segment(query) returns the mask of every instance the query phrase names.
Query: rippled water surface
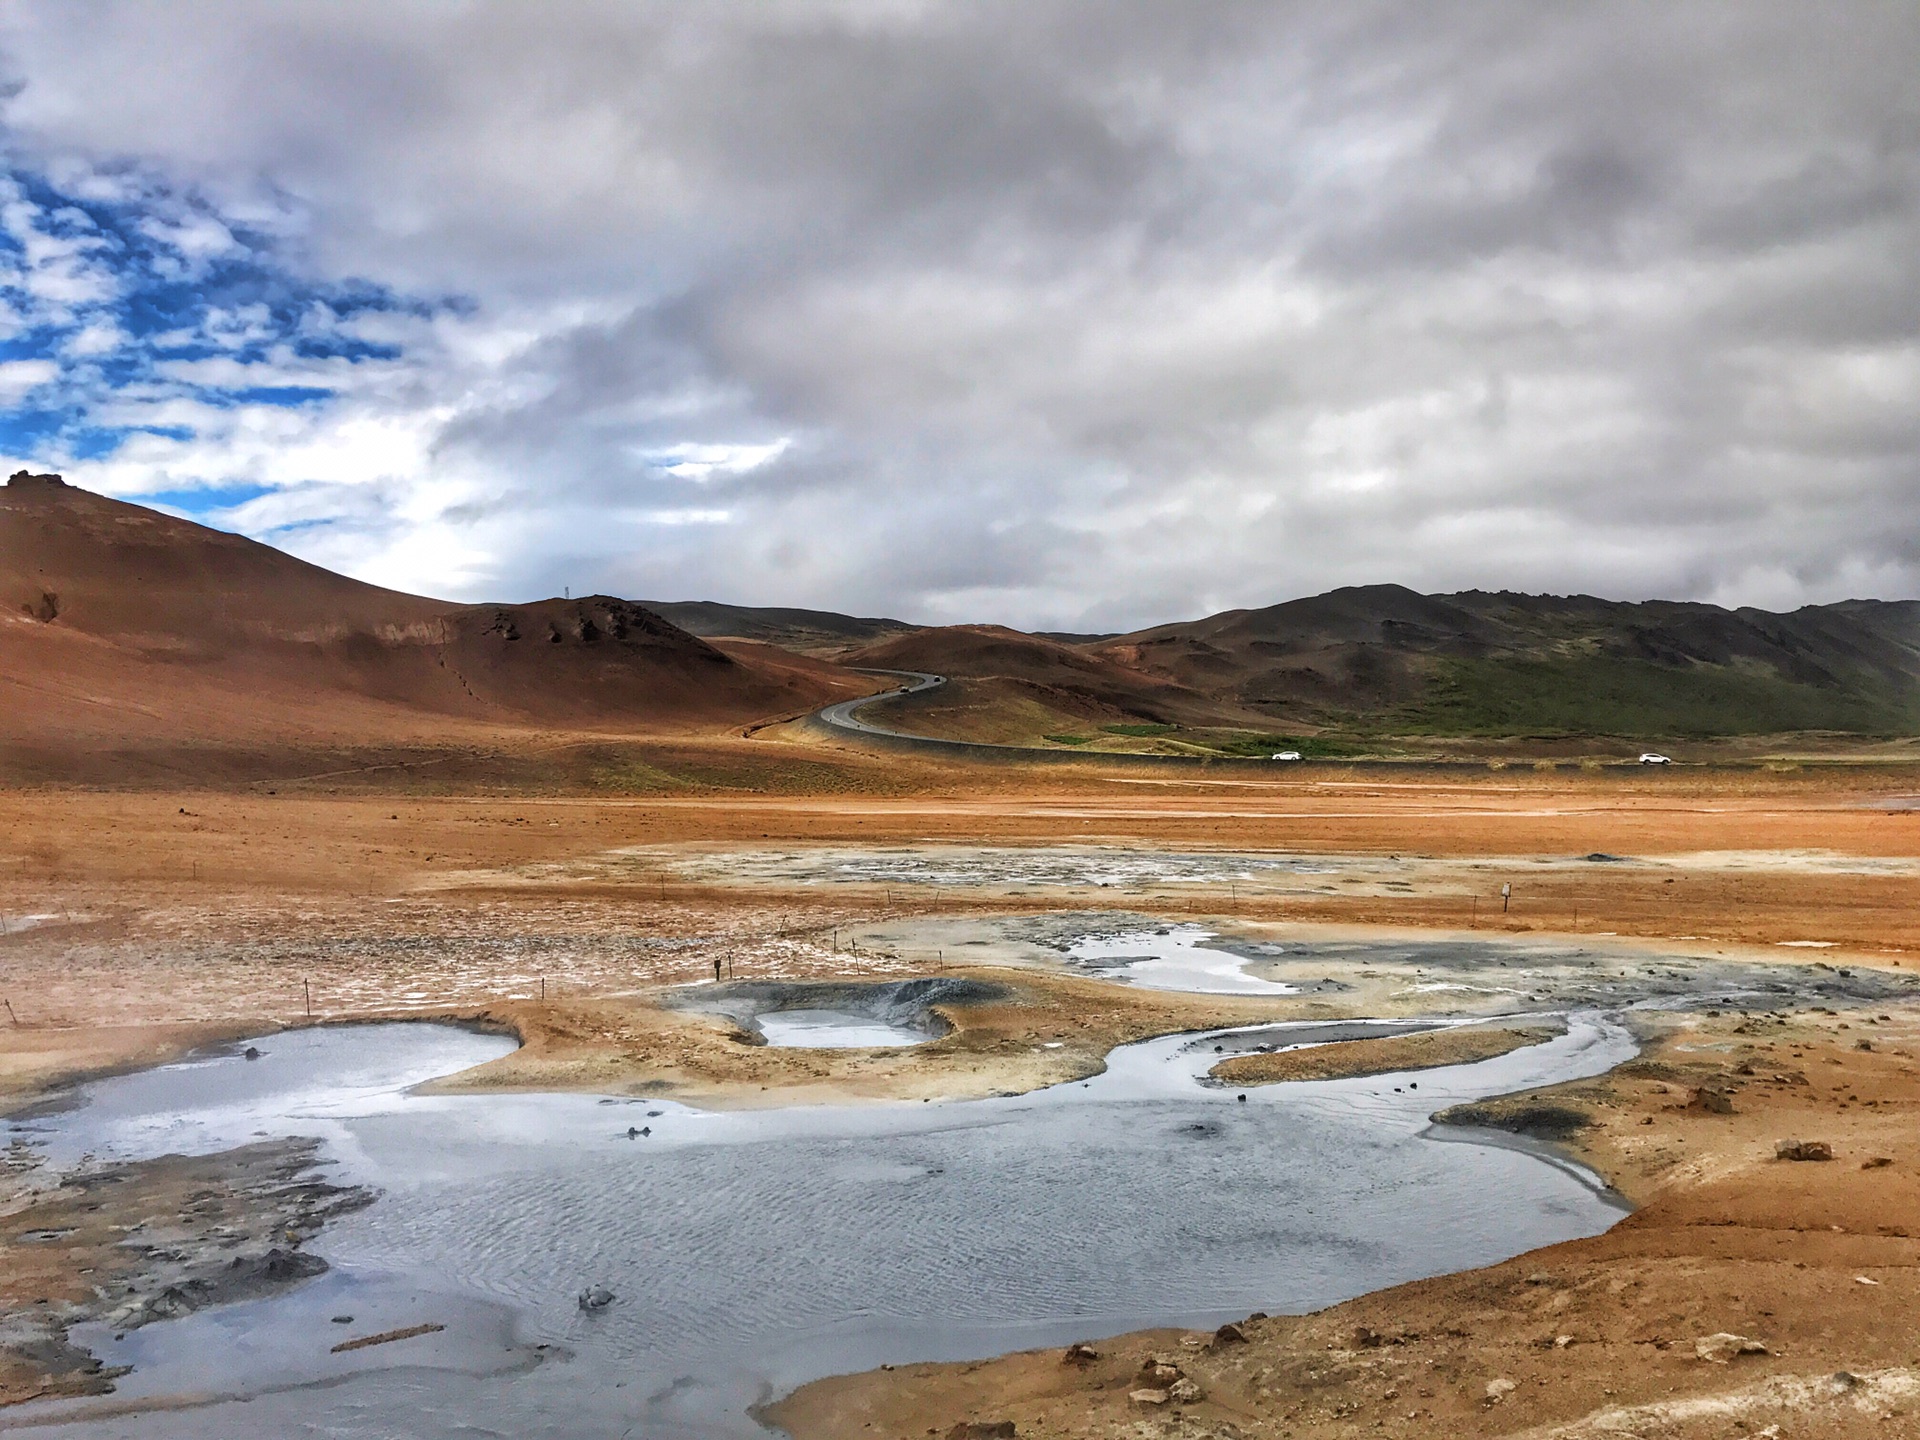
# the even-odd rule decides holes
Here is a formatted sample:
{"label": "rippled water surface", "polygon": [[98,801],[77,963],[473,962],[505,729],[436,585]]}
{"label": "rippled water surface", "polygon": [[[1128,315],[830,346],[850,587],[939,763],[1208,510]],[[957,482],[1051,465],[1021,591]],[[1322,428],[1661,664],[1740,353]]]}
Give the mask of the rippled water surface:
{"label": "rippled water surface", "polygon": [[[128,1335],[81,1334],[110,1363],[136,1364],[117,1397],[237,1394],[248,1401],[72,1422],[45,1433],[87,1436],[733,1437],[763,1434],[746,1409],[813,1377],[889,1362],[982,1355],[1158,1324],[1214,1324],[1254,1309],[1297,1310],[1606,1228],[1620,1213],[1587,1174],[1518,1149],[1428,1139],[1426,1113],[1454,1100],[1605,1070],[1632,1052],[1620,1028],[1586,1015],[1563,1038],[1479,1065],[1424,1073],[1415,1096],[1380,1078],[1231,1092],[1200,1085],[1217,1037],[1168,1037],[1119,1050],[1103,1076],[1016,1099],[723,1113],[580,1096],[409,1096],[409,1083],[495,1055],[506,1042],[433,1027],[360,1027],[269,1038],[256,1062],[229,1056],[100,1083],[84,1108],[29,1125],[27,1138],[56,1152],[213,1149],[272,1132],[324,1135],[341,1178],[379,1186],[379,1202],[334,1224],[313,1244],[336,1269],[290,1295],[149,1326]],[[432,1320],[448,1328],[425,1338],[332,1357],[339,1337]],[[602,1312],[582,1312],[574,1296],[586,1284],[605,1284],[618,1298]]]}

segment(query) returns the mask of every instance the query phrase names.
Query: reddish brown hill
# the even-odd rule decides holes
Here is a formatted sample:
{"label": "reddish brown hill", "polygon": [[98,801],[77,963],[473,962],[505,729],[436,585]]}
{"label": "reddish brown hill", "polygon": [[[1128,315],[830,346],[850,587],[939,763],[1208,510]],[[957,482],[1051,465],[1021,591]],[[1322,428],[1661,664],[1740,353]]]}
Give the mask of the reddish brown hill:
{"label": "reddish brown hill", "polygon": [[0,741],[190,742],[243,738],[380,740],[427,735],[461,724],[557,727],[606,733],[656,733],[716,729],[807,709],[872,687],[835,667],[747,649],[731,654],[681,630],[643,607],[606,596],[511,605],[458,605],[367,586],[249,540],[69,487],[22,480],[0,492]]}

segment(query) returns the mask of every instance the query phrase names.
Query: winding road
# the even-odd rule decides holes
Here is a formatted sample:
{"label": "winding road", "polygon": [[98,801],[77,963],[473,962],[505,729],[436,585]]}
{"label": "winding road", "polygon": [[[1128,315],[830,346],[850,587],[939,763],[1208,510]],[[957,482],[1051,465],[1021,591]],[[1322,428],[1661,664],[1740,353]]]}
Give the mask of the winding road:
{"label": "winding road", "polygon": [[882,700],[926,692],[942,687],[947,683],[947,677],[932,673],[873,669],[862,669],[860,673],[898,676],[908,681],[906,685],[876,694],[837,703],[815,712],[815,718],[828,726],[855,733],[884,736],[895,739],[922,741],[935,745],[966,742],[946,742],[933,737],[917,736],[879,726],[858,718],[856,711],[862,707]]}

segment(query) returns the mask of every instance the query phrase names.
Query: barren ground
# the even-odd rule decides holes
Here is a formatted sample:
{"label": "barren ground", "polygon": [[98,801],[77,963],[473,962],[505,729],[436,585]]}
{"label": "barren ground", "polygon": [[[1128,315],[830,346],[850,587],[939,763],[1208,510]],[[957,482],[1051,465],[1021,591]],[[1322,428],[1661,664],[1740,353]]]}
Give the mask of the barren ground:
{"label": "barren ground", "polygon": [[[642,795],[566,786],[430,794],[406,769],[299,784],[184,790],[17,789],[0,794],[0,1102],[22,1103],[83,1074],[149,1062],[214,1037],[312,1020],[384,1015],[485,1017],[521,1032],[526,1049],[462,1080],[466,1086],[661,1089],[707,1104],[1020,1089],[1096,1069],[1108,1047],[1149,1033],[1262,1018],[1392,1013],[1385,979],[1337,997],[1205,998],[1127,989],[989,950],[960,961],[921,939],[1064,910],[1117,909],[1262,934],[1492,935],[1899,974],[1920,966],[1912,922],[1920,896],[1920,775],[1877,768],[1653,774],[1304,771],[1284,778],[912,769],[880,778],[866,760],[809,754],[816,794],[687,782]],[[1088,1369],[1062,1366],[1058,1352],[970,1367],[917,1367],[810,1387],[781,1411],[797,1435],[922,1434],[967,1419],[1015,1418],[1021,1434],[1221,1434],[1658,1433],[1892,1434],[1880,1412],[1919,1413],[1912,1283],[1920,1223],[1913,1010],[1899,1005],[1736,1028],[1736,1016],[1681,1016],[1642,1061],[1564,1101],[1600,1118],[1573,1143],[1644,1208],[1607,1235],[1484,1271],[1363,1298],[1320,1316],[1256,1322],[1246,1344],[1192,1350],[1168,1334],[1111,1343]],[[713,978],[715,959],[734,980],[896,979],[944,968],[1005,983],[1013,998],[951,1014],[953,1033],[913,1052],[778,1052],[743,1042],[725,1022],[661,1010],[657,989]],[[1039,882],[1017,875],[956,884],[764,871],[746,855],[1066,846],[1115,853],[1283,850],[1342,861],[1331,873],[1114,885]],[[1126,1398],[1147,1351],[1167,1350],[1209,1398],[1145,1407]],[[1691,1358],[1694,1339],[1723,1330],[1763,1339],[1775,1353],[1718,1364]],[[711,747],[709,775],[766,775],[772,744]],[[1832,1141],[1829,1163],[1774,1162],[1773,1141],[1792,1134]],[[1737,1089],[1729,1116],[1692,1102],[1700,1084]],[[1603,1429],[1602,1411],[1690,1403]],[[1847,1388],[1822,1378],[1843,1367],[1866,1378]],[[0,1274],[20,1274],[21,1250],[6,1247]]]}

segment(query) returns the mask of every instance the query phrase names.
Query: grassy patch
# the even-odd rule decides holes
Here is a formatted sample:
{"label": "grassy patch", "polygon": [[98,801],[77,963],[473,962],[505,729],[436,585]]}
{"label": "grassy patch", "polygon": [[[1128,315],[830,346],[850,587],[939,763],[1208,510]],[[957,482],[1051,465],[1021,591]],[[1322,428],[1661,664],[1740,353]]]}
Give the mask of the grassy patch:
{"label": "grassy patch", "polygon": [[1178,727],[1171,724],[1111,724],[1102,727],[1103,733],[1114,735],[1141,738],[1147,738],[1163,736],[1173,733]]}
{"label": "grassy patch", "polygon": [[1051,743],[1066,746],[1078,746],[1090,743],[1093,737],[1081,735],[1063,734],[1046,734],[1042,738]]}
{"label": "grassy patch", "polygon": [[1446,661],[1419,699],[1379,718],[1382,728],[1424,735],[1670,735],[1705,737],[1809,731],[1880,735],[1911,734],[1920,729],[1920,695],[1867,675],[1845,686],[1822,687],[1791,681],[1761,668],[1701,665],[1680,667],[1605,655],[1545,660],[1497,659]]}
{"label": "grassy patch", "polygon": [[1366,748],[1349,741],[1327,736],[1298,737],[1268,734],[1264,735],[1227,735],[1210,738],[1206,743],[1220,753],[1238,757],[1265,758],[1275,753],[1291,750],[1299,752],[1304,759],[1331,759],[1348,758],[1361,753]]}

